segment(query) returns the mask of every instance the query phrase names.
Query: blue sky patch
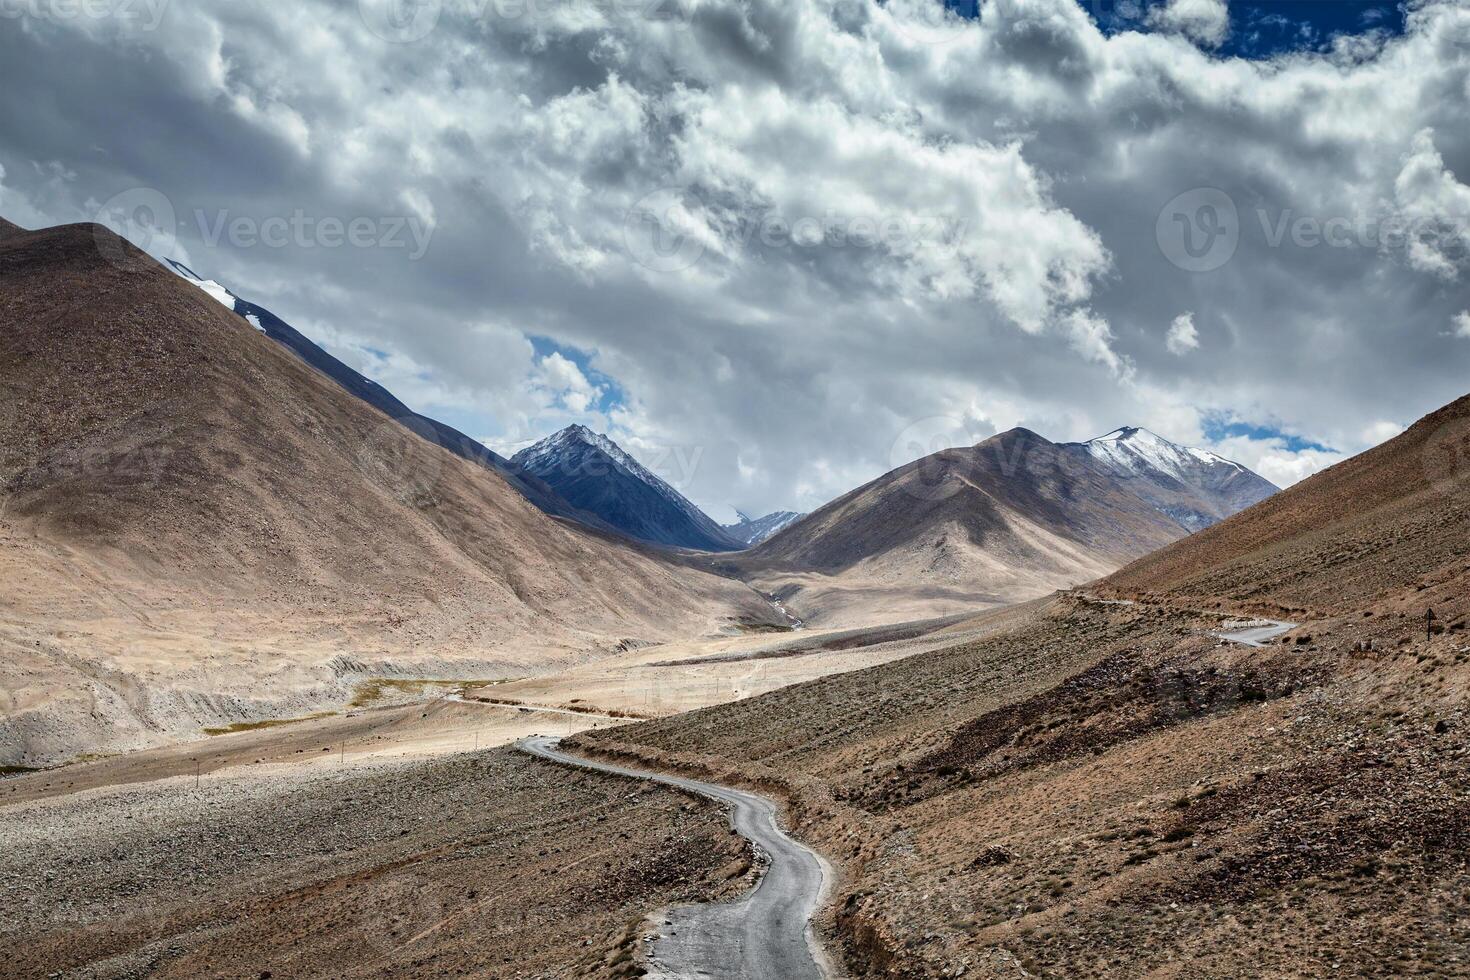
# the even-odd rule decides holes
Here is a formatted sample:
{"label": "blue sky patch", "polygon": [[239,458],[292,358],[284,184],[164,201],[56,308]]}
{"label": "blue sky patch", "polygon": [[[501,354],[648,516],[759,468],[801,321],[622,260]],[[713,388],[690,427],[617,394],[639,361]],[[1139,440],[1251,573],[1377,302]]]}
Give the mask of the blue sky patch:
{"label": "blue sky patch", "polygon": [[[1399,36],[1405,29],[1405,11],[1399,4],[1382,0],[1230,0],[1230,36],[1217,50],[1220,55],[1259,59],[1285,53],[1326,50],[1335,36],[1380,33]],[[1163,0],[1078,0],[1107,35],[1129,30],[1145,30],[1150,8],[1163,5]]]}
{"label": "blue sky patch", "polygon": [[1271,2],[1235,2],[1230,4],[1233,33],[1220,52],[1254,58],[1265,57],[1285,52],[1324,49],[1336,35],[1357,35],[1373,32],[1401,35],[1404,30],[1404,11],[1399,5],[1378,0],[1271,0]]}
{"label": "blue sky patch", "polygon": [[591,363],[592,354],[579,348],[561,343],[545,336],[529,335],[537,362],[556,352],[576,365],[589,382],[601,391],[601,396],[591,407],[592,411],[605,414],[626,404],[626,392],[616,380],[593,367]]}
{"label": "blue sky patch", "polygon": [[1243,437],[1256,441],[1280,441],[1289,452],[1315,451],[1333,453],[1337,451],[1320,443],[1293,434],[1273,425],[1244,422],[1225,414],[1213,413],[1205,416],[1202,423],[1206,438],[1213,443],[1233,437]]}

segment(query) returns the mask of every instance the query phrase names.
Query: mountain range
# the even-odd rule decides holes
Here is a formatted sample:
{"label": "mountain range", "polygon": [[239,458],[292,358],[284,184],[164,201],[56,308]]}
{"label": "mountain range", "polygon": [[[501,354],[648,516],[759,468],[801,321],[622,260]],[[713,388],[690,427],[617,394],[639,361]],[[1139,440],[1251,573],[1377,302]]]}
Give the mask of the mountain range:
{"label": "mountain range", "polygon": [[[815,627],[907,621],[1026,599],[1103,575],[1269,494],[1274,488],[1238,464],[1131,427],[1083,444],[1056,444],[1025,428],[916,460],[805,516],[784,512],[723,527],[608,437],[574,425],[506,459],[460,432],[418,413],[269,312],[177,262],[170,272],[104,229],[75,225],[30,233],[7,225],[0,231],[6,298],[1,422],[9,426],[0,464],[7,531],[0,561],[26,571],[2,603],[10,621],[75,638],[41,650],[23,642],[29,667],[56,680],[44,706],[9,721],[0,745],[45,758],[64,727],[89,747],[186,729],[216,717],[315,707],[340,695],[348,678],[429,663],[479,664],[484,671],[524,671],[626,643],[807,623]],[[117,695],[103,722],[84,722],[76,651],[86,649],[91,675],[122,678],[107,689],[135,690],[142,681],[116,658],[148,636],[147,703]],[[77,617],[120,621],[103,642],[87,645]]]}
{"label": "mountain range", "polygon": [[1123,429],[1087,443],[1058,444],[1020,427],[970,447],[945,450],[901,467],[813,512],[727,564],[740,575],[781,600],[808,623],[846,625],[880,616],[893,621],[951,614],[980,605],[1020,601],[1096,578],[1276,491],[1275,487],[1240,465],[1201,450],[1184,449],[1140,428]]}
{"label": "mountain range", "polygon": [[575,508],[539,479],[523,471],[476,440],[437,420],[413,411],[382,385],[366,377],[330,354],[265,307],[243,299],[216,281],[205,279],[181,262],[169,260],[172,269],[228,309],[244,318],[255,329],[283,346],[348,392],[420,436],[463,458],[495,470],[524,496],[544,512],[553,516],[569,518],[600,530],[614,530],[595,515]]}
{"label": "mountain range", "polygon": [[1470,540],[1470,498],[1464,490],[1470,469],[1470,397],[1462,398],[1430,414],[1391,440],[1310,477],[1287,490],[1204,531],[1144,557],[1109,577],[1100,587],[1113,595],[1157,595],[1179,603],[1250,608],[1287,618],[1343,614],[1380,601],[1397,588],[1407,593],[1392,604],[1395,616],[1422,618],[1427,608],[1462,608],[1465,603],[1460,585],[1470,574],[1464,560],[1466,540]]}
{"label": "mountain range", "polygon": [[806,515],[790,511],[777,511],[760,518],[752,518],[742,512],[737,511],[738,522],[724,526],[725,531],[748,547],[759,544],[778,533]]}
{"label": "mountain range", "polygon": [[[505,459],[461,432],[408,408],[383,386],[345,365],[265,308],[240,298],[225,286],[201,276],[182,263],[172,262],[174,270],[355,396],[414,431],[465,458],[495,470],[543,512],[649,544],[676,549],[720,553],[755,548],[800,521],[806,516],[784,510],[756,520],[740,512],[738,523],[722,527],[668,483],[607,437],[578,424],[570,426]],[[1096,467],[1186,532],[1198,531],[1269,496],[1278,489],[1245,467],[1204,450],[1180,447],[1145,429],[1127,426],[1087,442],[1060,444],[1057,450]],[[1071,563],[1077,575],[1108,569],[1118,556],[1109,554],[1100,565],[1083,561]],[[935,555],[929,571],[954,564],[948,555]],[[891,532],[902,536],[904,521],[892,521]],[[934,470],[943,466],[933,458],[920,469]],[[991,472],[987,477],[1011,479],[1015,474]],[[857,534],[852,545],[862,549],[863,534]],[[1132,558],[1136,551],[1126,547],[1121,554]]]}

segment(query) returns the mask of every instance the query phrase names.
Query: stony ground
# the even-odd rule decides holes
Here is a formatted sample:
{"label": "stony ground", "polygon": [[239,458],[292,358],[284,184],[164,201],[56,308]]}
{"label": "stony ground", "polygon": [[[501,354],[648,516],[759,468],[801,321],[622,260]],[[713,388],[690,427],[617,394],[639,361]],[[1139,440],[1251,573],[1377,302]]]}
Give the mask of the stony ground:
{"label": "stony ground", "polygon": [[636,976],[636,940],[644,916],[666,905],[724,894],[748,885],[749,856],[716,807],[662,788],[567,770],[502,749],[435,760],[334,769],[308,767],[268,775],[236,769],[204,778],[197,790],[191,777],[81,793],[57,799],[0,806],[0,946],[6,950],[5,977],[414,977],[471,976],[517,978]]}
{"label": "stony ground", "polygon": [[844,877],[824,929],[854,976],[1462,976],[1470,967],[1470,713],[1465,709],[1470,655],[1450,634],[1414,639],[1411,620],[1390,611],[1304,626],[1266,650],[1224,645],[1209,636],[1221,617],[1177,608],[1104,606],[1066,598],[1011,634],[652,724],[578,736],[574,743],[777,791],[790,800],[799,835],[838,862]]}

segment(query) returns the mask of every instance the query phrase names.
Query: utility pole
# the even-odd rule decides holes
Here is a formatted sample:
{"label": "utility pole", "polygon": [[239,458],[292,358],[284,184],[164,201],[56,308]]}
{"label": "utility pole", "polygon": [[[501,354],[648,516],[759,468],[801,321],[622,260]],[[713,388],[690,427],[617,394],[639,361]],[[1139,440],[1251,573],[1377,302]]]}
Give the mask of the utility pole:
{"label": "utility pole", "polygon": [[1425,616],[1426,628],[1426,643],[1432,639],[1432,627],[1433,623],[1437,618],[1432,608],[1428,608]]}
{"label": "utility pole", "polygon": [[195,758],[196,779],[196,783],[195,787],[197,791],[200,787],[200,780],[201,774],[199,761]]}

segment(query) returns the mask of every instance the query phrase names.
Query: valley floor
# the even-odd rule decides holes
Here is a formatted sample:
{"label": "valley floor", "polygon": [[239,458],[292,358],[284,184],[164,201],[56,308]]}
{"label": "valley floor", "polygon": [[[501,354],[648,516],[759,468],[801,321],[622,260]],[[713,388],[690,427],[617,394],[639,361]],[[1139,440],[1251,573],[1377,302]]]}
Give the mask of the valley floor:
{"label": "valley floor", "polygon": [[414,977],[467,975],[510,978],[631,975],[643,919],[669,903],[717,897],[744,885],[751,858],[716,806],[657,786],[569,770],[504,748],[437,759],[391,760],[344,768],[307,765],[268,775],[238,769],[204,777],[196,788],[192,775],[0,808],[0,942],[7,951],[6,977]]}
{"label": "valley floor", "polygon": [[[1219,641],[1225,613],[1063,596],[979,618],[868,632],[733,639],[715,649],[630,651],[623,666],[663,680],[621,687],[596,669],[570,672],[564,686],[505,685],[239,735],[0,782],[0,932],[14,976],[486,976],[522,978],[639,975],[647,918],[672,905],[733,895],[749,885],[751,856],[715,806],[661,787],[561,768],[499,748],[474,751],[473,732],[567,734],[571,750],[761,792],[786,803],[788,829],[833,862],[838,880],[818,931],[846,974],[889,977],[1462,975],[1470,965],[1470,764],[1464,740],[1470,653],[1454,630],[1425,641],[1406,611],[1307,622],[1262,649]],[[726,683],[762,663],[772,690]],[[198,745],[220,754],[194,781]],[[822,663],[847,667],[812,681],[801,675]]]}

